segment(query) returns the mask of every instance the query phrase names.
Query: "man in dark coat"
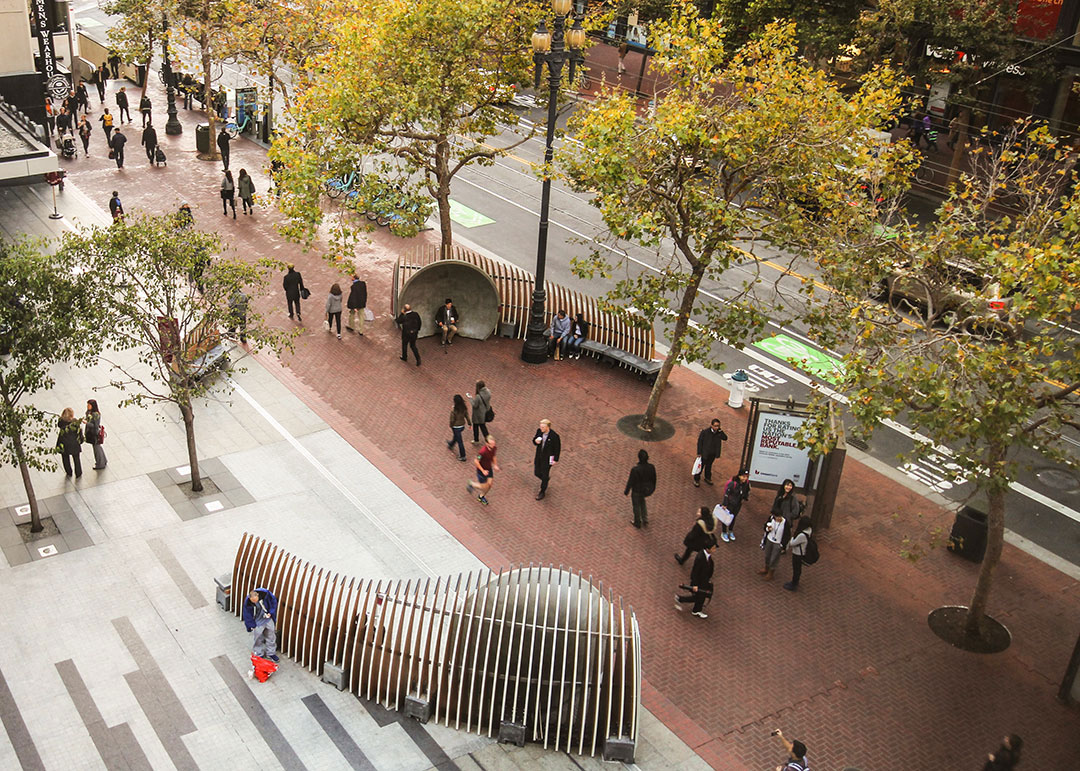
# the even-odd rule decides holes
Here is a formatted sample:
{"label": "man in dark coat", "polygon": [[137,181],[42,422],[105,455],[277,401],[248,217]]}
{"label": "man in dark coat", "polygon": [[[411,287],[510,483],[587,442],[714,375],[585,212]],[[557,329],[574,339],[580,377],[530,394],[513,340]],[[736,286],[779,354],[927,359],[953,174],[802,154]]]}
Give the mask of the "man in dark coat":
{"label": "man in dark coat", "polygon": [[301,274],[295,270],[294,265],[289,264],[287,273],[283,280],[283,287],[287,301],[289,316],[291,320],[294,316],[294,310],[297,321],[302,321],[300,301],[304,288]]}
{"label": "man in dark coat", "polygon": [[123,220],[124,210],[117,191],[112,191],[112,196],[109,201],[109,208],[113,221]]}
{"label": "man in dark coat", "polygon": [[348,315],[347,329],[356,331],[358,335],[363,336],[364,332],[365,313],[367,298],[367,290],[366,283],[353,274],[347,303]]}
{"label": "man in dark coat", "polygon": [[131,122],[128,97],[126,93],[126,87],[122,87],[115,93],[115,98],[118,109],[118,117],[121,122],[125,122],[125,114],[126,116],[126,122]]}
{"label": "man in dark coat", "polygon": [[95,71],[95,83],[99,96],[99,101],[103,107],[107,85],[110,73],[106,62],[102,62],[101,66]]}
{"label": "man in dark coat", "polygon": [[114,131],[113,137],[109,141],[110,148],[113,152],[118,170],[123,167],[124,159],[124,147],[127,140],[126,136],[122,132],[118,126]]}
{"label": "man in dark coat", "polygon": [[682,612],[684,603],[694,603],[692,613],[696,616],[703,619],[709,617],[703,612],[704,602],[712,596],[713,588],[712,578],[714,571],[714,561],[712,556],[717,544],[716,540],[713,536],[704,549],[697,554],[691,573],[689,586],[683,586],[691,592],[686,595],[676,594],[676,600],[675,609]]}
{"label": "man in dark coat", "polygon": [[631,496],[633,511],[633,525],[637,528],[645,527],[648,523],[646,500],[655,490],[656,482],[656,474],[655,467],[647,461],[649,457],[646,450],[642,449],[638,451],[638,463],[631,469],[624,493]]}
{"label": "man in dark coat", "polygon": [[401,361],[407,361],[407,350],[411,347],[418,368],[422,364],[416,343],[418,335],[423,323],[419,313],[411,309],[411,305],[407,304],[395,320],[401,330]]}
{"label": "man in dark coat", "polygon": [[436,312],[435,319],[437,327],[441,330],[442,338],[442,343],[445,352],[445,346],[452,345],[452,339],[457,333],[458,329],[457,324],[460,317],[456,308],[453,303],[451,298],[446,298],[444,305]]}
{"label": "man in dark coat", "polygon": [[693,475],[694,486],[699,487],[703,472],[706,484],[713,485],[712,478],[712,467],[714,462],[721,454],[722,442],[728,439],[726,433],[722,430],[719,419],[714,418],[709,427],[700,432],[697,442],[697,456],[701,458],[701,468],[699,472]]}
{"label": "man in dark coat", "polygon": [[141,142],[145,149],[146,154],[151,165],[154,165],[155,157],[155,153],[158,143],[157,134],[152,122],[143,129]]}
{"label": "man in dark coat", "polygon": [[533,441],[536,446],[534,458],[534,475],[541,480],[541,486],[535,500],[542,500],[546,495],[551,467],[560,459],[561,443],[559,435],[551,428],[551,421],[545,418],[541,420]]}
{"label": "man in dark coat", "polygon": [[119,69],[122,59],[116,52],[111,52],[109,56],[108,61],[112,71],[112,79],[115,80],[119,79]]}
{"label": "man in dark coat", "polygon": [[232,138],[223,126],[216,140],[221,156],[222,163],[225,170],[229,169],[230,157],[230,144]]}
{"label": "man in dark coat", "polygon": [[276,653],[276,613],[278,606],[278,598],[267,588],[256,588],[249,593],[243,605],[242,616],[247,631],[253,632],[253,654],[276,662],[280,659]]}

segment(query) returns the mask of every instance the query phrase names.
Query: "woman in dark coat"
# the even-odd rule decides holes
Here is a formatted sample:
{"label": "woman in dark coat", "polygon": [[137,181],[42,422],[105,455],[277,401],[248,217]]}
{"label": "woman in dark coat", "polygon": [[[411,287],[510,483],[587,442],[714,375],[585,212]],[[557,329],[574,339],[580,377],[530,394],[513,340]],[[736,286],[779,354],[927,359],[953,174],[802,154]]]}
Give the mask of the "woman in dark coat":
{"label": "woman in dark coat", "polygon": [[789,534],[792,530],[793,526],[799,515],[800,504],[794,490],[794,482],[790,479],[785,479],[780,489],[778,490],[771,509],[773,515],[780,514],[787,522]]}
{"label": "woman in dark coat", "polygon": [[72,460],[74,464],[74,473],[77,478],[82,476],[81,457],[81,443],[82,439],[79,422],[75,417],[73,409],[69,407],[64,409],[58,420],[59,432],[56,445],[61,450],[63,467],[67,476],[72,476]]}
{"label": "woman in dark coat", "polygon": [[452,438],[446,443],[449,450],[453,451],[456,443],[459,459],[462,463],[467,460],[462,436],[466,426],[470,424],[469,415],[469,407],[460,394],[455,394],[453,398],[453,406],[449,421],[449,426],[453,433]]}
{"label": "woman in dark coat", "polygon": [[1015,734],[1004,737],[1001,747],[995,752],[988,755],[988,759],[984,767],[984,771],[1012,771],[1020,761],[1020,753],[1023,743],[1021,738]]}
{"label": "woman in dark coat", "polygon": [[683,540],[685,551],[681,556],[676,552],[674,556],[677,562],[681,565],[692,555],[703,550],[710,544],[716,542],[717,521],[708,507],[700,507],[700,515]]}
{"label": "woman in dark coat", "polygon": [[107,465],[107,459],[100,440],[101,416],[96,400],[87,400],[87,405],[84,434],[86,444],[92,445],[95,459],[94,470],[103,470]]}
{"label": "woman in dark coat", "polygon": [[491,406],[491,392],[486,386],[484,381],[477,381],[475,385],[476,393],[471,396],[466,392],[466,398],[470,398],[474,440],[473,444],[479,444],[479,437],[481,432],[486,439],[488,433],[486,415]]}
{"label": "woman in dark coat", "polygon": [[721,539],[726,542],[733,542],[735,538],[733,530],[735,520],[741,508],[742,503],[748,499],[750,493],[749,472],[744,469],[731,478],[725,487],[722,506],[730,512],[732,518],[730,524],[725,525],[721,522]]}

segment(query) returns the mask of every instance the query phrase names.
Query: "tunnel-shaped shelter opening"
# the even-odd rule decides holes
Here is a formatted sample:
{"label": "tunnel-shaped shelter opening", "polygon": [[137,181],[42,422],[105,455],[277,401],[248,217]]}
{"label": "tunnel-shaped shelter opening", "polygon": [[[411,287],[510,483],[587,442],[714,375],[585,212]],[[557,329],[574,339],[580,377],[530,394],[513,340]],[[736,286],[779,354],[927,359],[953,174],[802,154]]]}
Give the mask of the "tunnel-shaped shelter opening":
{"label": "tunnel-shaped shelter opening", "polygon": [[499,295],[495,285],[487,273],[472,264],[459,260],[439,260],[419,270],[406,281],[399,294],[397,307],[399,311],[407,304],[420,315],[423,322],[419,337],[435,335],[438,331],[434,316],[447,298],[451,298],[459,314],[458,331],[459,336],[481,340],[487,339],[494,331],[499,320]]}

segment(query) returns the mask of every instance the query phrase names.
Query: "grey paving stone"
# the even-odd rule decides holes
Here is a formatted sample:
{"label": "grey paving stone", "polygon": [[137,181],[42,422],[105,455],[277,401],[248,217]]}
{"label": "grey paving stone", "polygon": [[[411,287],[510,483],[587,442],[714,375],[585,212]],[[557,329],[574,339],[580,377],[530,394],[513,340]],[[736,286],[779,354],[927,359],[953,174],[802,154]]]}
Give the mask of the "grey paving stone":
{"label": "grey paving stone", "polygon": [[23,543],[21,534],[14,525],[5,522],[0,525],[0,547],[19,545]]}
{"label": "grey paving stone", "polygon": [[226,470],[213,473],[213,479],[220,491],[225,492],[242,488],[241,484],[232,473]]}
{"label": "grey paving stone", "polygon": [[[51,558],[70,551],[70,550],[63,535],[59,535],[44,539],[25,544],[33,562]],[[42,548],[48,550],[50,546],[55,549],[55,553],[41,553]]]}
{"label": "grey paving stone", "polygon": [[94,542],[86,531],[80,528],[68,531],[63,531],[63,537],[70,551],[93,546]]}
{"label": "grey paving stone", "polygon": [[206,516],[208,512],[204,508],[196,506],[191,500],[184,500],[177,503],[173,504],[173,510],[180,519],[186,522]]}
{"label": "grey paving stone", "polygon": [[50,514],[54,515],[72,511],[72,507],[66,495],[60,495],[47,498],[42,502]]}
{"label": "grey paving stone", "polygon": [[175,483],[169,480],[169,484],[159,488],[163,498],[171,504],[175,505],[180,502],[190,500],[185,490]]}
{"label": "grey paving stone", "polygon": [[167,470],[158,470],[149,473],[148,476],[153,484],[160,489],[172,486],[176,484]]}
{"label": "grey paving stone", "polygon": [[69,509],[66,511],[52,514],[52,518],[58,529],[65,534],[73,530],[81,530],[85,528],[76,514]]}
{"label": "grey paving stone", "polygon": [[200,459],[199,465],[201,473],[205,476],[212,476],[217,473],[225,470],[225,466],[219,457],[211,457],[213,458]]}
{"label": "grey paving stone", "polygon": [[233,507],[239,507],[254,503],[256,500],[246,489],[239,488],[223,493],[222,497],[227,499]]}
{"label": "grey paving stone", "polygon": [[9,566],[13,567],[31,562],[32,560],[28,551],[24,545],[19,544],[11,546],[3,546],[2,550]]}

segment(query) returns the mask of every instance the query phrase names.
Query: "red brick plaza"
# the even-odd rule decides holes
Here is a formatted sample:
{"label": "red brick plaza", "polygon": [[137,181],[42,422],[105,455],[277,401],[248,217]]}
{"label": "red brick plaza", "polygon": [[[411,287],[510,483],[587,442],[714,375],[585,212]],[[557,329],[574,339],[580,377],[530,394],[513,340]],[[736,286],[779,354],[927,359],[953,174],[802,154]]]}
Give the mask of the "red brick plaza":
{"label": "red brick plaza", "polygon": [[[390,273],[396,256],[416,244],[379,232],[355,255],[376,317],[362,338],[349,334],[341,341],[321,330],[322,306],[330,284],[348,279],[276,233],[277,214],[265,208],[236,220],[220,214],[220,165],[196,159],[194,148],[196,113],[182,111],[183,137],[164,137],[164,96],[154,94],[159,130],[169,167],[151,170],[139,150],[137,124],[130,125],[126,168],[121,172],[106,158],[100,136],[92,137],[91,158],[64,162],[72,183],[104,208],[112,190],[118,190],[128,212],[170,213],[184,200],[194,205],[197,228],[220,231],[236,254],[295,261],[313,295],[304,308],[305,332],[284,362],[262,359],[294,392],[488,565],[551,563],[580,569],[623,598],[639,616],[644,647],[645,705],[717,769],[773,769],[784,753],[769,733],[776,726],[807,744],[814,769],[979,769],[1002,735],[1015,731],[1025,739],[1024,769],[1076,768],[1080,752],[1080,712],[1063,707],[1054,697],[1080,627],[1079,582],[1007,545],[992,598],[992,614],[1013,631],[1013,645],[1004,653],[986,657],[952,649],[929,630],[925,617],[935,606],[967,602],[978,567],[938,549],[912,565],[899,555],[902,538],[951,517],[908,487],[848,456],[831,529],[820,534],[821,562],[805,569],[798,593],[782,591],[791,563],[785,556],[775,581],[765,582],[755,572],[762,560],[757,540],[773,496],[755,492],[739,517],[736,542],[717,548],[716,595],[706,621],[673,610],[673,593],[689,573],[672,559],[700,506],[717,504],[725,479],[735,471],[747,412],[726,408],[726,390],[681,367],[674,372],[660,411],[677,429],[674,439],[647,447],[659,475],[647,529],[635,530],[623,486],[641,445],[615,429],[619,417],[644,410],[650,387],[628,374],[584,359],[536,366],[521,362],[519,340],[457,340],[444,356],[435,337],[420,341],[423,367],[399,361],[399,336],[389,316]],[[452,395],[472,390],[478,378],[492,389],[500,467],[487,508],[464,491],[471,471],[444,447]],[[697,432],[716,415],[732,438],[716,467],[717,487],[694,488],[689,477]],[[547,417],[562,436],[563,453],[544,501],[535,501],[531,440],[538,420]],[[233,145],[231,169],[247,168],[261,194],[268,189],[265,152],[246,140]],[[279,280],[257,305],[283,327],[289,322]]]}

